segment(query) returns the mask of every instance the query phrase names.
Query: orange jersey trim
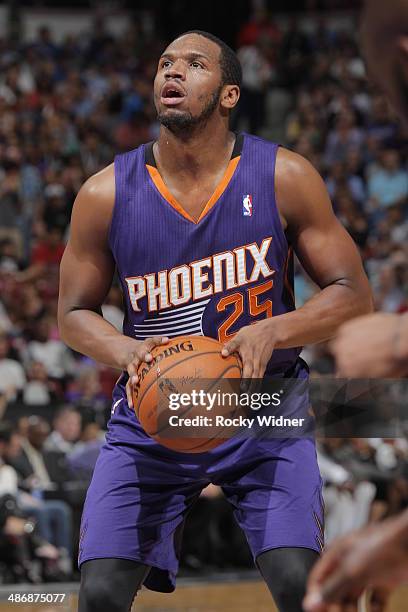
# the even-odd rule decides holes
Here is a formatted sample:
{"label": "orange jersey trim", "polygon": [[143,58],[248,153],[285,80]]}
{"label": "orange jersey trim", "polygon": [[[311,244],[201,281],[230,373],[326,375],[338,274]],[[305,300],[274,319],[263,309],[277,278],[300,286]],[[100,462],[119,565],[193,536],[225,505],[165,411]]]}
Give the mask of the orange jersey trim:
{"label": "orange jersey trim", "polygon": [[156,168],[146,163],[146,167],[154,184],[161,195],[176,211],[192,223],[197,224],[204,218],[220,198],[228,186],[234,174],[240,159],[240,155],[230,160],[223,177],[217,186],[213,194],[206,204],[197,220],[194,219],[183,207],[170,192],[163,180],[157,168]]}

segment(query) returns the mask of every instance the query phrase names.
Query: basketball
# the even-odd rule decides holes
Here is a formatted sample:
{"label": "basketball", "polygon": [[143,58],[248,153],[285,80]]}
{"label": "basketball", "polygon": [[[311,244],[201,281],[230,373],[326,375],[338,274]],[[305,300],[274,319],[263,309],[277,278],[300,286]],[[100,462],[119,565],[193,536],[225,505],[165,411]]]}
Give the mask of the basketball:
{"label": "basketball", "polygon": [[[151,352],[153,359],[150,363],[141,363],[138,369],[139,382],[133,392],[133,402],[136,414],[145,432],[161,444],[175,451],[190,453],[205,452],[221,444],[233,433],[230,427],[216,426],[214,419],[215,415],[222,415],[227,418],[238,416],[243,410],[235,404],[222,405],[216,404],[211,412],[201,405],[189,404],[180,406],[177,410],[170,408],[169,398],[201,390],[206,393],[221,391],[225,393],[239,393],[239,385],[242,374],[242,368],[238,355],[231,355],[223,358],[221,354],[222,344],[211,338],[199,336],[181,336],[170,340],[168,344],[154,348]],[[176,427],[171,425],[170,417],[175,421]],[[208,421],[202,421],[206,416]]]}

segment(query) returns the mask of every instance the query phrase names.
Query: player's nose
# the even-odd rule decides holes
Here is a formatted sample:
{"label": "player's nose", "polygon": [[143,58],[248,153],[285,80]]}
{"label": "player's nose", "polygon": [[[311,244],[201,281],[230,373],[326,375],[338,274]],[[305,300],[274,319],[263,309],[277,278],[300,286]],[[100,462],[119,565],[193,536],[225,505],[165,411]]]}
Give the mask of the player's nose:
{"label": "player's nose", "polygon": [[186,73],[186,68],[185,63],[180,60],[176,60],[172,65],[167,68],[165,72],[165,76],[166,80],[178,78],[185,81]]}

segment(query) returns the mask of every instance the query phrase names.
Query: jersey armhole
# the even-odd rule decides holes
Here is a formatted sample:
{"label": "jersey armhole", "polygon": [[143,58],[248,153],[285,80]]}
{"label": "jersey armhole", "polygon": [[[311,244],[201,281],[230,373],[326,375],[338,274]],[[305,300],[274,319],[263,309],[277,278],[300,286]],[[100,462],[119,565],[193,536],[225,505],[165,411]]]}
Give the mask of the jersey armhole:
{"label": "jersey armhole", "polygon": [[283,247],[288,251],[293,248],[288,238],[286,232],[282,224],[277,200],[276,177],[276,165],[278,152],[282,145],[278,143],[274,151],[273,164],[272,174],[274,199],[273,203],[273,207],[277,220],[277,226],[279,234],[280,239]]}
{"label": "jersey armhole", "polygon": [[119,172],[119,168],[123,155],[116,155],[114,159],[114,169],[115,191],[114,201],[111,218],[109,225],[108,232],[108,244],[116,262],[115,251],[116,244],[117,242],[116,227],[118,223],[118,219],[120,214],[120,210],[119,204],[121,191],[120,178],[121,173]]}

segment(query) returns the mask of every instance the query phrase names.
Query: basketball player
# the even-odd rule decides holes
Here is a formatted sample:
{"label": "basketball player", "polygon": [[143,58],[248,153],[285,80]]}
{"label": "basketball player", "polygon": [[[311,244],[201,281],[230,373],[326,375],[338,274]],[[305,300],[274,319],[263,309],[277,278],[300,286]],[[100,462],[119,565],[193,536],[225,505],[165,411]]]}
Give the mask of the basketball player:
{"label": "basketball player", "polygon": [[[375,586],[391,588],[400,583],[408,581],[408,510],[399,516],[377,525],[370,526],[337,540],[316,565],[309,579],[308,595],[305,601],[305,609],[312,612],[323,612],[331,609],[332,603],[348,610],[367,586]],[[362,44],[369,75],[382,89],[407,128],[408,125],[408,4],[405,0],[367,0],[362,16]],[[359,317],[343,325],[333,345],[339,375],[346,377],[381,377],[388,378],[408,375],[408,315],[377,313],[364,317]]]}
{"label": "basketball player", "polygon": [[[248,540],[257,565],[281,612],[300,611],[307,575],[322,549],[321,481],[313,442],[309,439],[275,440],[231,439],[205,454],[186,454],[165,449],[144,433],[127,399],[126,388],[137,383],[137,365],[143,360],[150,362],[152,348],[166,342],[167,337],[200,332],[224,342],[224,356],[236,350],[242,358],[244,378],[262,378],[264,374],[306,378],[307,368],[299,357],[301,345],[330,339],[342,322],[371,310],[371,292],[354,243],[335,217],[323,182],[307,160],[274,144],[249,135],[235,135],[229,131],[229,117],[239,98],[241,71],[235,52],[211,34],[195,31],[180,36],[168,46],[159,61],[154,87],[154,99],[161,127],[158,140],[115,158],[115,163],[89,179],[81,189],[74,205],[70,237],[61,266],[59,321],[62,338],[78,352],[123,371],[115,387],[107,441],[100,454],[86,500],[81,525],[79,562],[81,569],[79,612],[128,611],[140,585],[162,592],[174,591],[181,532],[185,514],[208,482],[221,485]],[[292,247],[321,291],[299,310],[295,311],[290,276]],[[101,317],[101,306],[112,282],[115,265],[122,285],[126,310],[123,336]]]}

